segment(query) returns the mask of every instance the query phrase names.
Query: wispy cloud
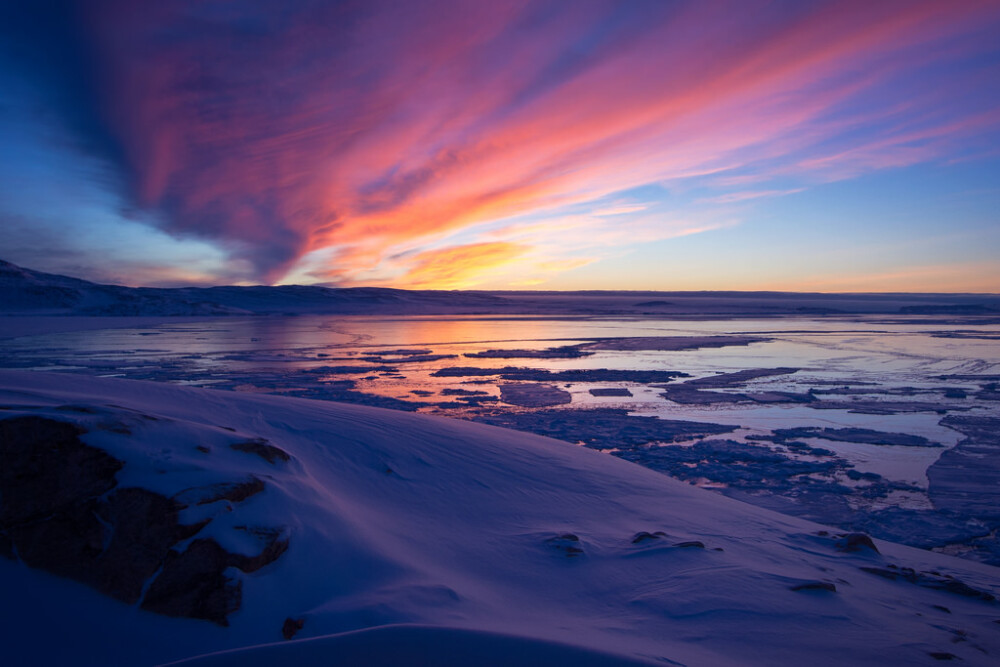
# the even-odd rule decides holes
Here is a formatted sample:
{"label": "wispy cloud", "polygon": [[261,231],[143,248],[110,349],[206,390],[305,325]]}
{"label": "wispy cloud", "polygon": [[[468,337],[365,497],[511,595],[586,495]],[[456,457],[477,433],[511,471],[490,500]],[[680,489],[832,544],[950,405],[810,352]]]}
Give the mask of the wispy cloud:
{"label": "wispy cloud", "polygon": [[782,196],[802,192],[805,188],[794,188],[796,189],[781,190],[741,191],[702,199],[698,202],[707,203],[714,203],[721,204],[734,203],[762,198]]}
{"label": "wispy cloud", "polygon": [[[96,0],[81,5],[80,38],[98,73],[92,89],[75,101],[102,118],[126,195],[135,206],[157,212],[167,232],[218,242],[266,282],[294,276],[354,283],[395,279],[409,285],[470,285],[480,268],[524,265],[540,275],[580,256],[589,260],[634,244],[730,226],[712,207],[800,192],[808,183],[771,186],[774,175],[823,181],[946,157],[976,143],[976,133],[1000,127],[1000,117],[981,108],[983,74],[955,77],[952,68],[989,48],[1000,20],[997,3],[920,1],[780,3],[739,0],[726,3],[462,1],[331,3],[324,0],[138,3],[122,0]],[[669,184],[713,174],[716,191],[701,198],[702,213],[685,222],[655,213],[657,202],[622,200],[620,193],[650,183]],[[913,76],[948,95],[912,95]],[[444,248],[456,234],[464,241]]]}

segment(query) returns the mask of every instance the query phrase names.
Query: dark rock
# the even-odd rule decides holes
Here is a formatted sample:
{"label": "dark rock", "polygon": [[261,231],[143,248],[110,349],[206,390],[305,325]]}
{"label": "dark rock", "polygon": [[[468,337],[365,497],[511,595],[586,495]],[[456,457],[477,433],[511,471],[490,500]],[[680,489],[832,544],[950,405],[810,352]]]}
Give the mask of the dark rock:
{"label": "dark rock", "polygon": [[262,458],[272,465],[278,460],[285,462],[290,461],[290,455],[282,449],[271,444],[266,439],[260,438],[256,438],[251,440],[230,444],[231,449],[256,455]]}
{"label": "dark rock", "polygon": [[889,565],[891,569],[871,567],[860,567],[860,569],[871,574],[894,581],[902,580],[922,587],[954,594],[987,602],[993,602],[997,599],[991,593],[974,588],[955,578],[948,575],[938,575],[931,572],[919,572],[909,568]]}
{"label": "dark rock", "polygon": [[237,503],[261,492],[266,488],[264,482],[256,477],[252,476],[247,480],[240,482],[227,482],[211,485],[186,489],[174,495],[173,499],[183,506],[204,505],[223,500]]}
{"label": "dark rock", "polygon": [[796,591],[810,591],[814,590],[821,591],[837,592],[835,584],[829,582],[817,581],[812,582],[807,582],[791,586],[789,590]]}
{"label": "dark rock", "polygon": [[932,608],[936,609],[943,612],[951,614],[951,610],[947,607],[942,605],[932,605]]}
{"label": "dark rock", "polygon": [[55,408],[56,411],[64,412],[68,412],[80,414],[97,414],[97,410],[89,406],[74,405],[68,404],[66,405],[62,405]]}
{"label": "dark rock", "polygon": [[870,537],[863,533],[851,533],[841,537],[836,543],[836,547],[838,551],[851,553],[869,550],[875,553],[880,553],[878,549]]}
{"label": "dark rock", "polygon": [[942,578],[934,578],[922,573],[924,575],[916,582],[924,587],[972,598],[987,601],[995,601],[995,596],[990,593],[972,587],[957,579],[951,578],[946,576]]}
{"label": "dark rock", "polygon": [[291,640],[299,631],[303,629],[305,623],[305,619],[301,618],[298,619],[286,618],[282,627],[282,635],[285,640]]}
{"label": "dark rock", "polygon": [[562,552],[569,558],[577,557],[585,553],[580,544],[580,540],[578,536],[570,533],[566,533],[548,539],[545,541],[557,550]]}
{"label": "dark rock", "polygon": [[181,506],[170,499],[142,488],[123,488],[115,491],[98,511],[103,523],[114,527],[108,547],[99,559],[94,572],[100,576],[93,583],[98,590],[130,603],[138,601],[144,583],[158,570],[173,545],[194,535],[209,522],[181,526],[178,515]]}
{"label": "dark rock", "polygon": [[83,444],[78,437],[84,430],[69,423],[37,417],[19,417],[0,421],[0,502],[0,555],[20,558],[26,565],[81,582],[130,605],[139,602],[147,583],[150,588],[140,604],[144,609],[175,616],[207,619],[225,626],[226,616],[240,606],[242,584],[226,574],[227,567],[252,573],[281,556],[289,547],[289,539],[278,530],[267,528],[246,529],[261,541],[260,552],[252,556],[228,553],[212,539],[197,539],[181,554],[177,546],[196,535],[210,520],[190,525],[180,524],[179,513],[185,506],[225,500],[236,504],[264,490],[265,486],[259,478],[188,489],[172,499],[141,487],[115,488],[116,474],[124,464],[100,449]]}
{"label": "dark rock", "polygon": [[115,486],[115,476],[124,464],[102,450],[85,444],[78,437],[85,431],[73,424],[35,416],[26,416],[0,420],[0,490],[3,503],[0,507],[0,530],[12,525],[39,519],[105,493]]}
{"label": "dark rock", "polygon": [[105,501],[91,500],[55,514],[45,520],[14,527],[11,532],[20,557],[27,565],[83,582],[106,594],[128,603],[137,602],[146,580],[158,570],[172,545],[191,536],[203,527],[205,523],[188,526],[178,524],[178,505],[167,498],[141,488],[126,488],[115,491]]}
{"label": "dark rock", "polygon": [[704,549],[705,545],[700,541],[684,541],[686,542],[677,543],[672,546],[680,548],[695,548]]}
{"label": "dark rock", "polygon": [[[911,578],[907,576],[905,572],[901,572],[897,566],[891,565],[889,567],[894,569],[870,567],[861,567],[862,570],[871,574],[895,581],[901,577],[907,580],[911,580]],[[912,576],[912,582],[916,582],[916,577]]]}
{"label": "dark rock", "polygon": [[226,575],[225,571],[230,565],[231,555],[211,539],[197,539],[183,552],[171,551],[167,557],[162,570],[150,586],[141,604],[143,609],[169,616],[205,619],[223,626],[229,626],[227,616],[240,608],[242,593],[242,583]]}
{"label": "dark rock", "polygon": [[10,526],[9,533],[18,555],[26,565],[58,575],[95,584],[94,579],[99,576],[94,570],[94,564],[103,551],[109,530],[97,517],[98,500],[90,499],[76,505],[64,508],[43,520]]}
{"label": "dark rock", "polygon": [[928,655],[937,660],[952,660],[957,658],[957,656],[949,652],[929,652]]}
{"label": "dark rock", "polygon": [[666,533],[662,531],[657,531],[654,533],[650,533],[645,531],[641,531],[632,537],[631,544],[638,544],[646,541],[658,539],[662,537],[666,537]]}
{"label": "dark rock", "polygon": [[238,554],[231,554],[230,563],[242,571],[248,573],[254,572],[276,560],[289,548],[289,539],[282,536],[282,531],[270,528],[241,526],[241,529],[258,538],[263,544],[262,550],[255,556],[249,556]]}

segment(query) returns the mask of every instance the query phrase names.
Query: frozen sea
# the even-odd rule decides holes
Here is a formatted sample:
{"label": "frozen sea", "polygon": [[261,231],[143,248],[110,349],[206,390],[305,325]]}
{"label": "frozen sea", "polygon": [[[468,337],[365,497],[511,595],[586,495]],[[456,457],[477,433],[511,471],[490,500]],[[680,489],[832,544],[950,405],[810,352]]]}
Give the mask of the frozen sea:
{"label": "frozen sea", "polygon": [[[62,332],[0,340],[0,367],[145,379],[246,392],[273,393],[375,405],[487,422],[577,442],[758,505],[903,542],[1000,564],[997,534],[1000,518],[954,500],[968,462],[963,449],[1000,456],[995,440],[969,434],[989,429],[1000,416],[1000,325],[926,317],[822,317],[694,320],[456,316],[386,317],[300,316],[231,318],[149,324],[141,327]],[[628,350],[621,340],[663,337],[735,341],[716,348]],[[697,381],[741,371],[751,373],[706,385]],[[997,463],[987,456],[986,471]]]}

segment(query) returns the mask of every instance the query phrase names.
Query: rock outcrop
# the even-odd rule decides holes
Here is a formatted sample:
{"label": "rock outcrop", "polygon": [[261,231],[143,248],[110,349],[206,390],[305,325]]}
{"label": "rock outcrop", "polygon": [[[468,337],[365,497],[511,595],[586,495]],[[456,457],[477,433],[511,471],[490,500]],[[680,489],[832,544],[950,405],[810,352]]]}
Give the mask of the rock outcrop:
{"label": "rock outcrop", "polygon": [[[266,490],[264,482],[257,477],[183,490],[170,497],[139,487],[121,487],[117,479],[126,462],[80,440],[86,429],[75,424],[40,416],[17,416],[0,422],[0,554],[53,574],[80,581],[118,600],[166,615],[204,619],[226,626],[228,615],[241,608],[242,584],[228,570],[232,568],[250,573],[277,559],[289,546],[279,529],[245,527],[264,545],[256,556],[228,552],[209,536],[193,539],[211,523],[211,518],[184,524],[179,516],[185,508],[224,501],[235,505]],[[282,450],[262,443],[252,453],[281,460]]]}

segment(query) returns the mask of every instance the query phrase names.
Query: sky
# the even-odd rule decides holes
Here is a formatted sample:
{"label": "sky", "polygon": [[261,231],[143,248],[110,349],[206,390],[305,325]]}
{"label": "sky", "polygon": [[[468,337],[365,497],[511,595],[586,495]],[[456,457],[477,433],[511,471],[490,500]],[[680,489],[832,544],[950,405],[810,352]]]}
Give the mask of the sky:
{"label": "sky", "polygon": [[306,284],[441,289],[743,290],[1000,292],[1000,0],[813,1],[803,0],[351,0],[174,0],[157,4],[124,0],[33,0],[0,8],[0,258],[34,269],[127,285]]}

